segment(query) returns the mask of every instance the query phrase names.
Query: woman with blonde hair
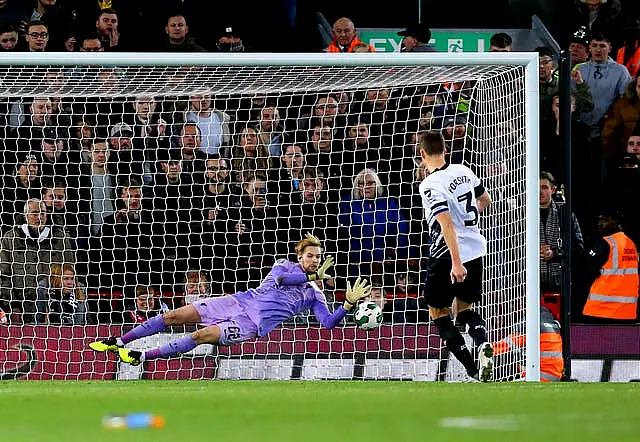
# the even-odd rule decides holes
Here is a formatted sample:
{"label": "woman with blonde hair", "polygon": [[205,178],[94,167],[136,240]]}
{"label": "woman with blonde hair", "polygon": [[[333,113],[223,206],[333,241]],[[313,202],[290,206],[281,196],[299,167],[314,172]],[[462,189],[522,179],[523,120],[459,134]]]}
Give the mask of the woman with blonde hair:
{"label": "woman with blonde hair", "polygon": [[38,322],[47,322],[51,324],[66,325],[83,324],[85,308],[84,303],[86,296],[84,291],[78,280],[73,264],[67,263],[61,264],[55,263],[51,265],[49,278],[40,281],[37,291],[38,292],[39,318]]}
{"label": "woman with blonde hair", "polygon": [[257,172],[265,174],[270,173],[272,167],[270,155],[267,147],[261,140],[260,134],[257,128],[250,124],[245,124],[237,134],[236,142],[231,150],[231,161],[233,173],[235,174],[235,181],[241,183],[245,182],[248,175],[252,172]]}

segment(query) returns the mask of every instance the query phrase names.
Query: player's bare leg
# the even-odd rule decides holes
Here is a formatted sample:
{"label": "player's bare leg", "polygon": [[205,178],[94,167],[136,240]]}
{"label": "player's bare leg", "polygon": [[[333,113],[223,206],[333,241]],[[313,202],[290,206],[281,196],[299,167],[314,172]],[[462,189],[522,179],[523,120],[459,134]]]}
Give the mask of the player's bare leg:
{"label": "player's bare leg", "polygon": [[457,314],[456,318],[457,322],[465,327],[468,333],[473,340],[478,350],[478,361],[479,377],[482,382],[490,382],[493,378],[493,370],[494,366],[493,359],[493,347],[488,341],[485,322],[479,314],[471,309],[472,305],[463,301],[455,299]]}
{"label": "player's bare leg", "polygon": [[451,320],[449,308],[438,308],[430,307],[429,312],[431,317],[438,329],[439,334],[444,344],[449,350],[462,364],[465,368],[469,376],[477,379],[478,371],[475,361],[464,340],[463,336]]}

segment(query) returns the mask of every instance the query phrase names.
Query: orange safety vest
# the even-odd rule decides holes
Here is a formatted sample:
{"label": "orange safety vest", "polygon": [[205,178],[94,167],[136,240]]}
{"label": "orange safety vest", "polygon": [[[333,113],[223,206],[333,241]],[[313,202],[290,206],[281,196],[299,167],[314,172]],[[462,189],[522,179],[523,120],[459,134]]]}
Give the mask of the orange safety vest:
{"label": "orange safety vest", "polygon": [[[562,346],[562,338],[560,332],[560,326],[556,321],[546,322],[541,315],[540,328],[540,378],[541,382],[553,382],[560,381],[563,375],[564,365]],[[494,355],[503,354],[512,351],[518,351],[526,346],[526,335],[513,333],[500,341],[492,345],[494,350]],[[521,372],[524,377],[525,371],[520,367]]]}
{"label": "orange safety vest", "polygon": [[[334,39],[329,46],[327,52],[332,53],[338,53],[343,52],[335,39]],[[352,52],[354,46],[360,43],[365,43],[357,37],[354,37],[354,38],[344,52],[348,52],[348,53]],[[372,45],[368,45],[369,49],[371,52],[375,52],[375,50]]]}
{"label": "orange safety vest", "polygon": [[608,260],[601,270],[601,274],[592,285],[583,312],[587,316],[619,320],[636,319],[636,314],[640,283],[638,275],[638,256],[636,247],[632,240],[621,231],[604,238],[610,244],[610,250]]}
{"label": "orange safety vest", "polygon": [[635,78],[640,71],[640,50],[639,43],[640,42],[636,41],[635,46],[635,50],[633,54],[625,65],[626,50],[626,46],[619,49],[617,53],[617,63],[621,64],[626,66],[631,76]]}

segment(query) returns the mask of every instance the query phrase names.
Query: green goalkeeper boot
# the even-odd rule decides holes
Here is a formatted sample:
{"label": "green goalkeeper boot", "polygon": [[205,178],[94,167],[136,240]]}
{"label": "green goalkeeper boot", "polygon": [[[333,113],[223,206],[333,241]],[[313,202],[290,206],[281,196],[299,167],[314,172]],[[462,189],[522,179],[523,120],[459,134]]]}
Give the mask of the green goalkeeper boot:
{"label": "green goalkeeper boot", "polygon": [[127,363],[133,366],[138,366],[141,362],[142,352],[123,348],[118,348],[118,355],[121,362]]}
{"label": "green goalkeeper boot", "polygon": [[95,351],[102,352],[110,351],[117,353],[120,348],[117,344],[117,338],[112,337],[107,339],[93,342],[89,344],[89,347]]}

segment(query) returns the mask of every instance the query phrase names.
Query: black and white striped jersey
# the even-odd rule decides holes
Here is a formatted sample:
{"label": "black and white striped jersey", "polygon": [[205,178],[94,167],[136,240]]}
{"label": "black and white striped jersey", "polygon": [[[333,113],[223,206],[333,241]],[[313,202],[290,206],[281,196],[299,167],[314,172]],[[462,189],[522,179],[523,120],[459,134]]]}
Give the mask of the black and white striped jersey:
{"label": "black and white striped jersey", "polygon": [[431,258],[441,258],[449,255],[448,251],[440,225],[436,219],[437,215],[445,211],[449,211],[458,239],[462,263],[486,255],[486,240],[480,231],[478,224],[479,214],[476,198],[486,192],[477,176],[466,166],[459,164],[446,164],[441,169],[437,169],[424,179],[419,188],[423,202],[424,214],[429,230],[429,254]]}

